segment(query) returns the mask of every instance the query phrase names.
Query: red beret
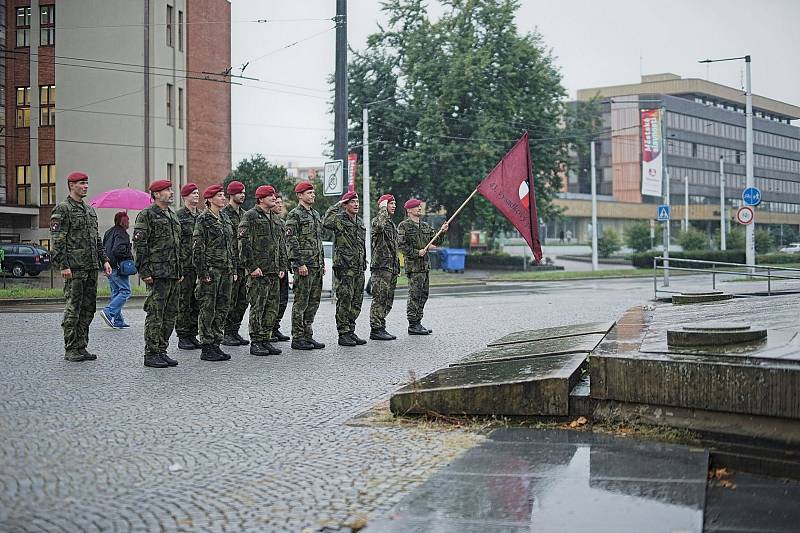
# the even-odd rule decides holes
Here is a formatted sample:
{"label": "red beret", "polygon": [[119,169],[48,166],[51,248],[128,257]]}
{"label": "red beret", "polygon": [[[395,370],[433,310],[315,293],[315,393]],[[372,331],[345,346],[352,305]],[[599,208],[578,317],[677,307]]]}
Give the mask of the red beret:
{"label": "red beret", "polygon": [[358,194],[354,191],[349,191],[345,193],[344,193],[342,197],[341,196],[341,201],[346,203],[347,202],[354,199],[358,199]]}
{"label": "red beret", "polygon": [[405,202],[404,207],[406,209],[411,209],[420,206],[422,202],[419,199],[413,198]]}
{"label": "red beret", "polygon": [[216,184],[208,187],[204,190],[203,195],[203,199],[210,199],[223,190],[222,185]]}
{"label": "red beret", "polygon": [[88,175],[82,172],[76,172],[78,171],[69,173],[67,178],[67,182],[72,183],[83,181],[88,181]]}
{"label": "red beret", "polygon": [[244,184],[239,181],[234,180],[229,183],[227,187],[227,194],[232,195],[238,194],[244,192],[245,188]]}
{"label": "red beret", "polygon": [[256,199],[261,199],[270,196],[275,195],[275,188],[270,185],[263,185],[256,188],[255,195]]}
{"label": "red beret", "polygon": [[149,191],[154,193],[159,192],[172,187],[172,181],[164,179],[166,180],[157,180],[151,183],[149,187]]}
{"label": "red beret", "polygon": [[379,205],[385,201],[389,202],[394,201],[395,201],[395,197],[391,194],[383,194],[378,200],[378,205]]}
{"label": "red beret", "polygon": [[186,197],[196,190],[198,190],[198,186],[194,183],[193,182],[189,182],[182,187],[180,192],[181,196],[182,197]]}
{"label": "red beret", "polygon": [[313,185],[310,181],[303,181],[299,183],[298,183],[295,188],[295,193],[300,194],[309,190],[313,190],[314,186]]}

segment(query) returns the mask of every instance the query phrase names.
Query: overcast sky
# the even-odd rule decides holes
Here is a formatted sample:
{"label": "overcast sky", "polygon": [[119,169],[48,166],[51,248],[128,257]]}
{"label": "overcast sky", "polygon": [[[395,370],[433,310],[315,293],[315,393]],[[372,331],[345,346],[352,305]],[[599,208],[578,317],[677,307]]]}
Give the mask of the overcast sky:
{"label": "overcast sky", "polygon": [[[800,0],[674,0],[658,3],[646,3],[635,0],[522,0],[516,21],[520,32],[539,31],[554,55],[571,99],[580,88],[638,82],[641,74],[671,72],[686,77],[697,77],[734,87],[743,87],[744,62],[719,63],[708,67],[697,63],[697,59],[752,55],[753,93],[800,106]],[[258,152],[275,162],[297,166],[320,165],[325,159],[326,144],[333,136],[327,79],[334,69],[335,33],[331,19],[335,14],[335,0],[232,0],[232,61],[235,68],[249,61],[244,74],[262,80],[233,87],[233,163]],[[352,49],[364,49],[367,36],[386,20],[376,0],[349,0],[348,5],[348,40]],[[274,21],[266,23],[252,23],[260,18]]]}

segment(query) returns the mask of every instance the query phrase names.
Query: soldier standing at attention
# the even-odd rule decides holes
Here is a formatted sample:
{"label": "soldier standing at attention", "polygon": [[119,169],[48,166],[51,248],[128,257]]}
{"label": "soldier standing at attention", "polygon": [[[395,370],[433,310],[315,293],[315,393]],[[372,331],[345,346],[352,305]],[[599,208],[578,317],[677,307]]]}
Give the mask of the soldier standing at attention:
{"label": "soldier standing at attention", "polygon": [[258,187],[255,193],[256,205],[243,214],[238,230],[239,254],[240,262],[248,276],[247,281],[247,295],[250,306],[249,331],[251,340],[250,353],[257,356],[275,355],[280,354],[281,350],[272,346],[270,342],[279,307],[279,295],[280,279],[286,276],[288,262],[281,232],[281,226],[275,223],[272,211],[275,204],[275,189],[269,185],[263,185]]}
{"label": "soldier standing at attention", "polygon": [[385,328],[387,315],[392,309],[398,275],[400,270],[399,261],[397,254],[398,242],[398,230],[391,218],[396,213],[396,201],[393,195],[385,194],[379,198],[378,204],[379,208],[377,215],[371,222],[372,255],[370,267],[371,271],[372,301],[370,312],[370,324],[371,328],[370,339],[377,340],[395,340],[396,336],[388,333]]}
{"label": "soldier standing at attention", "polygon": [[336,323],[339,336],[338,344],[342,346],[354,346],[367,343],[355,334],[355,322],[361,311],[364,287],[364,272],[366,268],[366,250],[365,246],[366,230],[364,223],[357,215],[360,207],[358,195],[352,190],[342,196],[341,200],[327,209],[322,226],[334,233],[334,246],[333,267],[338,283],[336,290]]}
{"label": "soldier standing at attention", "polygon": [[228,361],[231,357],[218,347],[223,339],[224,322],[228,314],[232,285],[236,280],[236,246],[235,235],[223,208],[227,202],[221,185],[212,185],[204,190],[203,197],[206,201],[207,209],[198,216],[193,235],[192,248],[192,259],[197,276],[196,295],[199,306],[199,334],[202,347],[201,360],[210,361]]}
{"label": "soldier standing at attention", "polygon": [[181,188],[181,196],[184,206],[176,212],[181,226],[180,258],[183,271],[183,279],[179,284],[179,307],[176,324],[176,332],[179,339],[178,348],[187,350],[198,349],[202,347],[197,338],[199,307],[195,294],[195,288],[197,277],[192,261],[192,242],[195,223],[199,214],[198,205],[200,201],[200,191],[195,183],[189,182]]}
{"label": "soldier standing at attention", "polygon": [[[421,201],[417,199],[409,199],[404,205],[407,212],[407,218],[401,222],[398,228],[399,237],[398,246],[405,256],[405,270],[408,282],[407,317],[409,324],[408,333],[412,335],[428,335],[433,331],[421,325],[424,307],[429,295],[429,279],[430,263],[426,247],[435,234],[435,230],[425,222],[421,221],[422,212]],[[442,232],[447,231],[448,225],[446,221],[442,226]]]}
{"label": "soldier standing at attention", "polygon": [[89,326],[96,311],[96,300],[98,271],[102,268],[107,276],[111,276],[112,270],[99,235],[97,216],[93,208],[82,201],[88,193],[88,176],[81,172],[72,172],[67,176],[68,197],[53,209],[50,222],[53,264],[60,270],[64,283],[65,310],[62,325],[65,347],[65,360],[73,362],[78,362],[97,359],[96,355],[87,351]]}
{"label": "soldier standing at attention", "polygon": [[[246,272],[238,264],[238,251],[234,259],[236,278],[231,289],[230,306],[224,327],[223,345],[232,346],[247,345],[251,343],[240,335],[239,331],[248,303],[246,291]],[[229,220],[235,238],[243,212],[241,207],[245,200],[245,187],[240,181],[232,181],[227,185],[228,204],[222,210]]]}
{"label": "soldier standing at attention", "polygon": [[[271,342],[282,342],[289,341],[290,337],[283,334],[280,330],[280,323],[284,316],[288,303],[289,282],[287,269],[287,275],[279,278],[279,305],[278,312],[272,332]],[[280,192],[276,191],[275,198],[275,204],[272,210],[274,223],[280,228],[280,235],[281,239],[280,244],[288,259],[288,250],[286,240],[286,227],[283,219],[285,213],[282,196]]]}
{"label": "soldier standing at attention", "polygon": [[139,213],[134,227],[133,242],[136,266],[140,277],[148,287],[149,293],[144,304],[146,314],[144,333],[145,344],[144,365],[149,367],[162,368],[169,366],[177,366],[178,362],[167,355],[169,339],[174,329],[178,308],[178,284],[182,277],[180,254],[181,225],[177,217],[170,207],[174,199],[171,180],[158,180],[151,183],[149,187],[154,203]]}
{"label": "soldier standing at attention", "polygon": [[319,213],[312,208],[315,198],[315,191],[312,183],[308,181],[298,183],[295,189],[299,204],[288,214],[286,222],[286,235],[290,263],[293,269],[294,279],[294,300],[292,312],[292,349],[307,350],[324,348],[324,344],[313,339],[313,322],[320,303],[323,276],[325,271],[321,232],[322,224]]}

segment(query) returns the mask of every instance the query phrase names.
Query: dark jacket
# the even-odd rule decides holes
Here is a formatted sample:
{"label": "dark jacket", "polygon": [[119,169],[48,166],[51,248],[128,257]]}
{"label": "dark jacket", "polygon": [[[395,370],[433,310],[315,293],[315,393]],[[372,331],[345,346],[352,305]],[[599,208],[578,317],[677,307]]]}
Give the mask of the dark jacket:
{"label": "dark jacket", "polygon": [[193,245],[192,260],[199,279],[214,278],[211,273],[212,268],[227,273],[232,273],[238,268],[238,257],[236,240],[229,218],[223,209],[217,217],[210,209],[203,212],[198,216],[193,235]]}
{"label": "dark jacket", "polygon": [[380,207],[377,215],[371,222],[372,261],[370,265],[371,270],[383,270],[398,274],[400,270],[398,257],[397,253],[398,249],[398,230],[388,213],[387,207]]}
{"label": "dark jacket", "polygon": [[243,214],[238,228],[238,240],[240,264],[248,274],[260,267],[263,274],[275,274],[288,271],[288,262],[283,232],[283,225],[278,222],[279,217],[256,206]]}
{"label": "dark jacket", "polygon": [[361,219],[357,217],[351,217],[340,204],[334,204],[326,212],[323,222],[323,227],[333,232],[334,242],[333,267],[337,269],[346,269],[356,271],[364,271],[366,267],[366,250],[365,245],[366,229]]}
{"label": "dark jacket", "polygon": [[180,258],[180,249],[181,228],[179,220],[172,210],[168,208],[163,210],[154,203],[138,214],[136,220],[133,237],[133,244],[137,269],[141,278],[154,278],[177,279],[182,278],[182,268]]}
{"label": "dark jacket", "polygon": [[103,239],[103,245],[107,256],[112,267],[118,267],[121,262],[127,259],[132,259],[131,246],[130,237],[126,229],[118,225],[115,225],[105,232]]}
{"label": "dark jacket", "polygon": [[52,243],[52,262],[60,270],[68,268],[72,270],[99,270],[107,259],[99,234],[97,216],[93,208],[84,202],[77,202],[69,196],[54,208],[51,216],[50,227]]}
{"label": "dark jacket", "polygon": [[296,269],[304,265],[310,268],[324,268],[324,256],[322,242],[322,221],[318,212],[313,209],[307,209],[301,204],[290,211],[285,222],[286,230],[286,238],[291,266]]}

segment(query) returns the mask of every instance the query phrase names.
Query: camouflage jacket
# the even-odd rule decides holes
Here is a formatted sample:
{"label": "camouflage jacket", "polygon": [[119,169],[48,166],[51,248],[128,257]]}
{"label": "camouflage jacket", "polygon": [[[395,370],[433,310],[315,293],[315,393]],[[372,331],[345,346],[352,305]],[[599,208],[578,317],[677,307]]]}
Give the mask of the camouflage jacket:
{"label": "camouflage jacket", "polygon": [[194,267],[192,261],[192,242],[195,223],[199,215],[199,211],[193,212],[185,206],[178,210],[176,214],[181,226],[180,255],[181,263],[184,273],[194,271]]}
{"label": "camouflage jacket", "polygon": [[182,267],[180,255],[181,233],[181,225],[175,213],[170,209],[163,210],[154,203],[149,206],[137,215],[132,239],[136,266],[141,278],[157,278],[178,279],[182,277]]}
{"label": "camouflage jacket", "polygon": [[224,271],[234,271],[238,265],[236,241],[229,218],[222,209],[218,217],[209,209],[199,215],[194,229],[192,243],[192,259],[198,278],[214,277],[210,274],[211,269],[216,269]]}
{"label": "camouflage jacket", "polygon": [[[238,209],[232,207],[229,202],[225,207],[221,209],[221,213],[223,213],[227,216],[228,222],[231,227],[232,234],[235,239],[244,210],[240,208]],[[235,257],[234,262],[234,269],[240,270],[240,267],[238,257],[238,245],[234,242]]]}
{"label": "camouflage jacket", "polygon": [[[430,225],[423,221],[415,222],[408,217],[398,225],[398,248],[404,254],[405,260],[405,270],[406,274],[421,272],[426,272],[430,270],[430,263],[429,254],[420,257],[417,252],[426,246],[437,232]],[[437,240],[437,242],[441,239],[441,235]]]}
{"label": "camouflage jacket", "polygon": [[391,219],[386,207],[380,207],[377,215],[371,222],[371,232],[372,256],[370,266],[371,270],[386,270],[398,275],[400,269],[398,255],[398,231],[397,227]]}
{"label": "camouflage jacket", "polygon": [[288,259],[284,243],[283,224],[278,223],[279,217],[256,206],[244,213],[238,228],[238,244],[240,263],[248,274],[259,268],[266,274],[275,274],[288,269]]}
{"label": "camouflage jacket", "polygon": [[104,262],[108,261],[99,233],[97,216],[93,208],[84,202],[77,202],[69,197],[53,209],[50,222],[50,227],[52,243],[52,262],[60,271],[68,268],[75,270],[99,270]]}
{"label": "camouflage jacket", "polygon": [[322,243],[322,223],[319,213],[313,209],[307,209],[299,205],[288,214],[285,222],[286,228],[286,238],[289,255],[288,255],[292,268],[303,266],[320,268],[324,267],[324,257]]}
{"label": "camouflage jacket", "polygon": [[326,212],[323,222],[323,227],[333,232],[334,242],[333,267],[363,272],[366,268],[366,250],[365,245],[366,229],[362,219],[356,216],[351,218],[340,204],[334,204]]}

